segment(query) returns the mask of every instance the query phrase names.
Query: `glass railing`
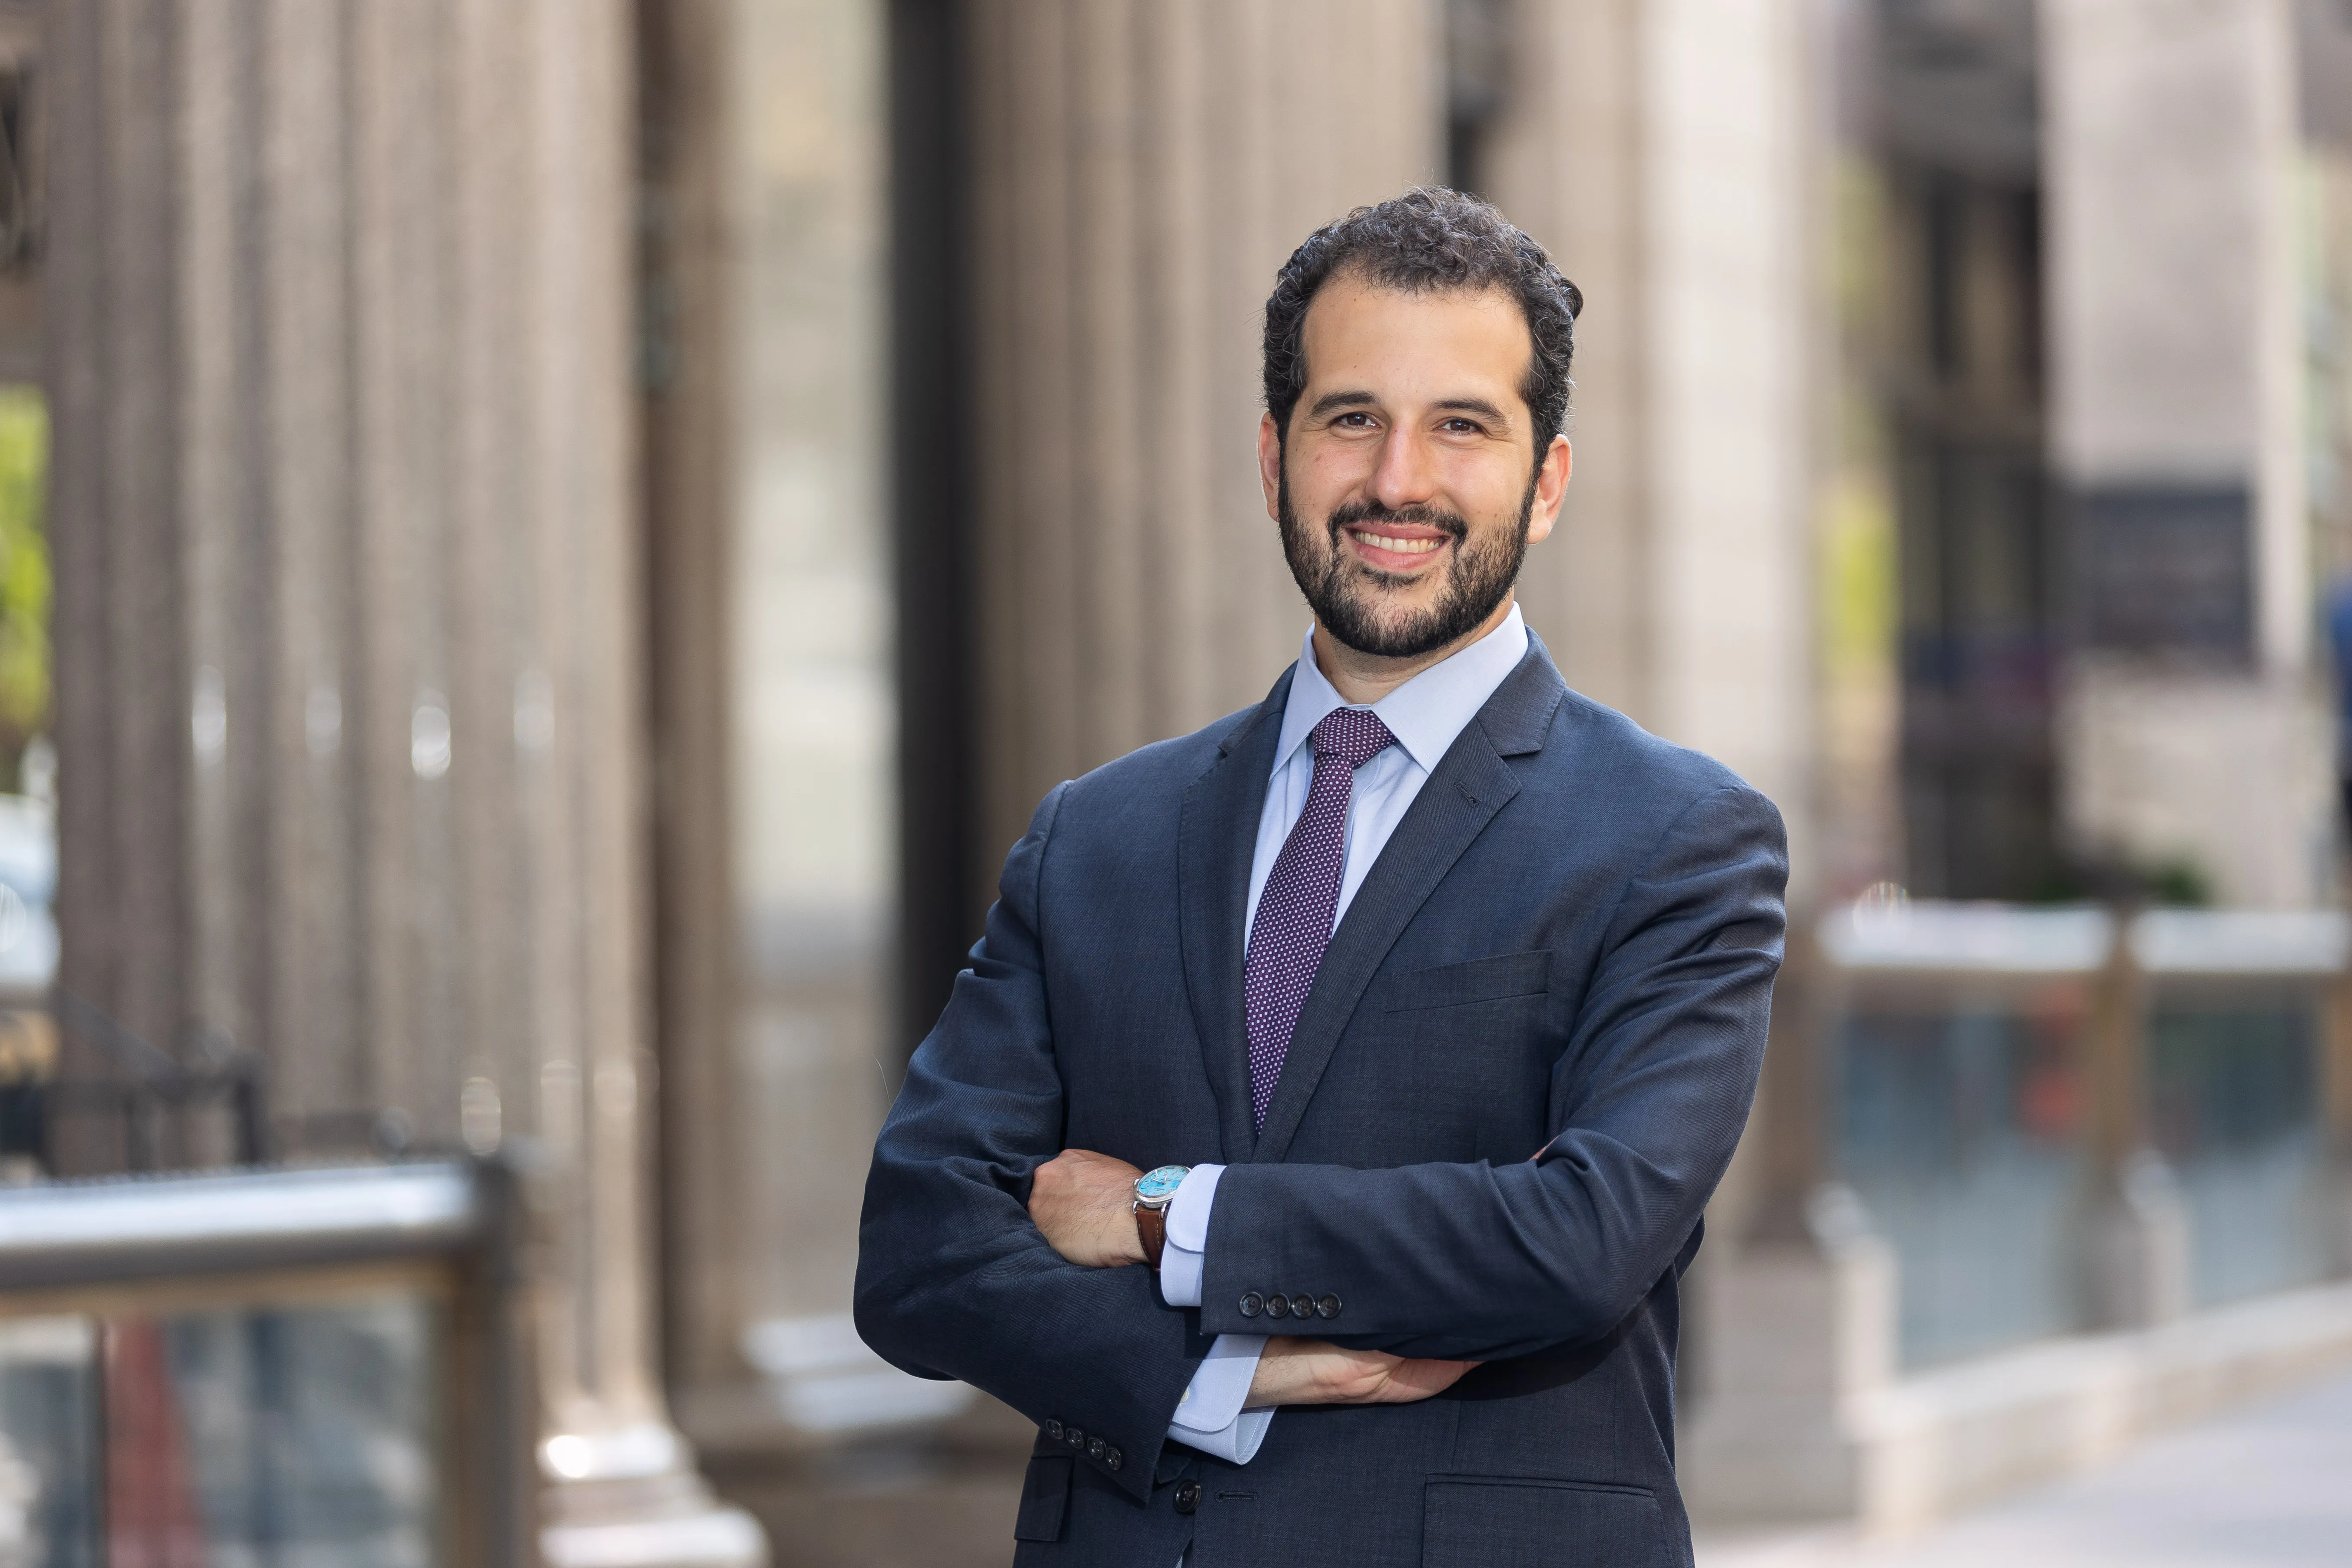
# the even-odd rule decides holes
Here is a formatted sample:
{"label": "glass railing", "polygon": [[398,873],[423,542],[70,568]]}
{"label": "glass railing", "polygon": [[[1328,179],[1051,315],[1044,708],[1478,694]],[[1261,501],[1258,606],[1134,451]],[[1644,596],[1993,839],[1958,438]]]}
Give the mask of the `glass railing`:
{"label": "glass railing", "polygon": [[370,1168],[242,1173],[37,1184],[0,1190],[0,1565],[58,1568],[132,1564],[160,1568],[399,1568],[524,1563],[527,1433],[520,1430],[509,1181],[497,1167],[425,1163]]}
{"label": "glass railing", "polygon": [[[1818,931],[1827,985],[1833,1165],[1893,1249],[1900,1270],[1899,1351],[1906,1364],[1927,1364],[2093,1325],[2089,1272],[2095,1205],[2094,1100],[2113,1090],[2091,1069],[2094,1014],[2116,956],[2116,920],[2105,910],[1917,903],[1835,910]],[[2329,991],[2343,974],[2347,930],[2340,914],[2163,910],[2137,914],[2126,931],[2134,972],[2135,1121],[2177,1189],[2189,1221],[2190,1297],[2210,1305],[2320,1279],[2332,1270],[2319,1079]]]}

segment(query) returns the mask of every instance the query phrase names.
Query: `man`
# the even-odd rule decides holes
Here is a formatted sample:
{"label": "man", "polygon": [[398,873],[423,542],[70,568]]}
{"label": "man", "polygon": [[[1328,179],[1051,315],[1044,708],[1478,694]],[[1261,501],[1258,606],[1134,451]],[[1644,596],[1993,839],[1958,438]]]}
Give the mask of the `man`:
{"label": "man", "polygon": [[866,1342],[909,1372],[969,1380],[1039,1424],[1016,1523],[1016,1563],[1154,1568],[1689,1563],[1688,1529],[1672,1469],[1677,1283],[1750,1105],[1783,931],[1784,840],[1774,807],[1724,769],[1570,691],[1512,602],[1523,552],[1552,530],[1570,472],[1563,428],[1577,294],[1535,243],[1471,197],[1418,190],[1319,230],[1285,265],[1266,309],[1261,476],[1290,567],[1315,616],[1299,659],[1258,706],[1056,787],[1005,863],[999,903],[880,1133],[865,1203],[856,1311]]}

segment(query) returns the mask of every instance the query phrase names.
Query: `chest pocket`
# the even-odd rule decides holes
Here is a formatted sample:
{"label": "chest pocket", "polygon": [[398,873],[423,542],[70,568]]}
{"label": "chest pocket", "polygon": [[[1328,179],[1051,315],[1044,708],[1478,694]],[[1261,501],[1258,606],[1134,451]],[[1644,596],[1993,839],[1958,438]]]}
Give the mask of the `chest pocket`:
{"label": "chest pocket", "polygon": [[1542,950],[1475,959],[1414,972],[1397,981],[1383,1010],[1392,1013],[1454,1007],[1543,994],[1548,986],[1550,952]]}

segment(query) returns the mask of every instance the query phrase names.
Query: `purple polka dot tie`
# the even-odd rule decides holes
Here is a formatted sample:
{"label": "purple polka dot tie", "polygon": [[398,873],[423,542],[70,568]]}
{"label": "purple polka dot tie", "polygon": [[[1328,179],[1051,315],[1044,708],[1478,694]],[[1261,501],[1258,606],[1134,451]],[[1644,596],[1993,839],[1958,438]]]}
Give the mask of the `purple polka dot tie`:
{"label": "purple polka dot tie", "polygon": [[1342,708],[1328,713],[1311,731],[1316,762],[1307,799],[1262,889],[1250,935],[1245,965],[1245,1005],[1254,1121],[1261,1128],[1297,1021],[1333,930],[1345,862],[1348,821],[1354,770],[1395,742],[1384,721],[1369,710]]}

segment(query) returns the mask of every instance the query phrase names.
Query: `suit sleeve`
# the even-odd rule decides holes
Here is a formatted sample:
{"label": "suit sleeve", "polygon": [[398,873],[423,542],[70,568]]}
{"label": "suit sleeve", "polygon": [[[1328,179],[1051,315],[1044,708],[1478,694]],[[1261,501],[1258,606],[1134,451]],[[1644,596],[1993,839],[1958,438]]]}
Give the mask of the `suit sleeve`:
{"label": "suit sleeve", "polygon": [[1212,1341],[1192,1330],[1191,1314],[1161,1303],[1149,1268],[1085,1268],[1061,1259],[1025,1211],[1033,1171],[1062,1150],[1065,1099],[1051,1032],[1042,956],[1040,891],[1055,819],[1070,785],[1049,795],[1004,866],[998,901],[938,1025],[919,1047],[877,1141],[863,1205],[854,1313],[862,1338],[888,1362],[919,1376],[963,1379],[1036,1420],[1084,1434],[1071,1453],[1137,1497],[1145,1498],[1171,1417]]}
{"label": "suit sleeve", "polygon": [[1604,1336],[1638,1305],[1688,1242],[1738,1142],[1752,1100],[1785,932],[1786,845],[1778,812],[1755,791],[1728,786],[1694,801],[1662,836],[1624,889],[1549,1090],[1549,1142],[1531,1160],[1359,1171],[1327,1165],[1237,1163],[1224,1172],[1209,1226],[1201,1322],[1203,1332],[1281,1331],[1281,1323],[1241,1315],[1243,1296],[1283,1290],[1341,1298],[1341,1317],[1300,1331],[1336,1334],[1343,1342],[1418,1355],[1491,1360]]}

